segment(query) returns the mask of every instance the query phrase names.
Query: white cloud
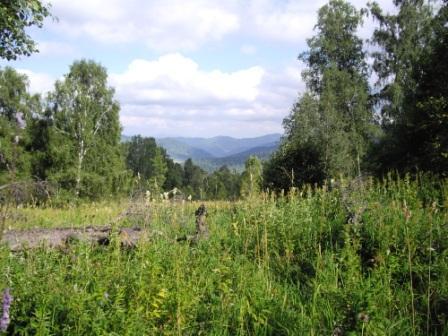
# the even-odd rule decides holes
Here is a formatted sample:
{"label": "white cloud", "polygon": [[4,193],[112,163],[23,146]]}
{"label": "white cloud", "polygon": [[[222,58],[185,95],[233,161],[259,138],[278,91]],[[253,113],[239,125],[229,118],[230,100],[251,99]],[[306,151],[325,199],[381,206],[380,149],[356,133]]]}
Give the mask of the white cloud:
{"label": "white cloud", "polygon": [[286,1],[264,0],[252,0],[248,9],[248,16],[250,19],[248,22],[248,28],[252,34],[261,38],[297,44],[312,36],[312,31],[316,21],[317,9],[326,2],[322,0],[314,1],[296,1],[290,0]]}
{"label": "white cloud", "polygon": [[121,119],[127,134],[164,135],[199,135],[208,136],[224,134],[237,136],[254,135],[281,131],[281,121],[287,114],[300,88],[300,71],[294,67],[288,67],[278,72],[270,71],[258,66],[231,72],[225,72],[218,70],[204,71],[191,59],[179,54],[167,54],[155,60],[133,60],[124,73],[110,75],[110,84],[115,87],[122,108]]}
{"label": "white cloud", "polygon": [[256,47],[252,45],[246,45],[248,44],[241,46],[240,50],[242,54],[248,55],[252,55],[256,54],[257,50],[257,48]]}
{"label": "white cloud", "polygon": [[[300,87],[300,71],[292,65],[276,71],[272,69],[268,70],[259,66],[255,66],[230,72],[225,72],[219,69],[207,71],[202,69],[195,61],[180,54],[167,54],[152,60],[133,60],[124,72],[110,75],[109,84],[116,88],[116,97],[121,105],[120,119],[124,127],[124,134],[141,134],[151,136],[183,135],[188,136],[198,135],[203,136],[228,135],[239,137],[253,136],[282,131],[281,121],[288,113]],[[19,72],[27,75],[30,83],[30,91],[34,93],[44,93],[52,89],[56,78],[44,73],[36,72],[25,69],[18,69]]]}
{"label": "white cloud", "polygon": [[[315,35],[314,28],[317,22],[318,12],[319,8],[329,2],[325,0],[310,1],[300,0],[286,0],[282,1],[272,0],[251,0],[245,15],[249,18],[245,23],[247,33],[251,34],[260,38],[297,45],[304,44],[306,39]],[[369,38],[373,29],[373,23],[371,19],[367,18],[363,27],[360,27],[360,35],[364,38]],[[380,6],[386,12],[394,12],[394,6],[390,0],[377,0]],[[354,5],[357,9],[366,8],[367,0],[353,0],[349,2]]]}
{"label": "white cloud", "polygon": [[53,5],[54,14],[59,17],[59,21],[55,26],[55,28],[73,36],[88,36],[97,41],[108,43],[120,43],[133,42],[142,43],[156,50],[164,51],[181,50],[192,50],[209,41],[219,40],[225,35],[238,30],[239,26],[239,18],[237,14],[227,9],[217,1],[193,0],[188,1],[174,0],[139,1],[135,0],[81,0],[76,1],[54,0]]}
{"label": "white cloud", "polygon": [[[78,49],[91,46],[91,40],[113,44],[135,44],[144,45],[163,54],[157,59],[136,59],[129,63],[125,71],[110,75],[110,83],[115,87],[122,109],[121,118],[127,134],[140,132],[147,135],[180,134],[199,132],[209,135],[225,134],[234,135],[256,134],[281,131],[281,119],[286,116],[298,94],[305,89],[300,77],[299,62],[294,61],[288,66],[275,65],[276,46],[291,48],[293,59],[304,47],[305,39],[314,36],[313,28],[317,20],[317,9],[328,1],[282,0],[229,0],[225,1],[211,0],[80,0],[76,1],[53,0],[53,14],[59,18],[59,22],[46,25],[47,29],[53,29],[55,34],[51,40],[40,43],[41,55],[75,54],[76,38],[82,41]],[[198,49],[211,41],[220,41],[227,37],[235,40],[226,40],[223,46],[240,46],[239,52],[246,55],[256,55],[256,59],[263,60],[264,67],[255,65],[232,71],[205,70],[192,59],[181,55],[181,51]],[[52,88],[55,79],[39,71],[20,70],[30,76],[30,87],[33,92],[43,92]],[[364,38],[369,37],[373,26],[371,18],[367,18],[361,33]],[[379,0],[380,6],[389,11],[394,10],[390,0]],[[365,7],[365,0],[354,0],[355,7]],[[73,39],[59,40],[53,38],[59,35]],[[268,50],[265,44],[272,43],[272,50]]]}
{"label": "white cloud", "polygon": [[30,70],[26,69],[15,69],[20,73],[24,74],[28,77],[29,81],[29,88],[30,92],[34,94],[36,93],[40,93],[44,94],[53,89],[54,84],[56,80],[51,76],[45,73],[34,72]]}
{"label": "white cloud", "polygon": [[[246,1],[230,0],[146,0],[79,0],[75,1],[52,0],[52,12],[60,20],[50,25],[56,33],[82,38],[88,37],[96,41],[112,44],[123,43],[138,43],[160,52],[168,52],[196,50],[210,41],[219,41],[230,35],[240,37],[253,38],[295,45],[304,45],[306,39],[314,35],[313,29],[317,21],[317,10],[328,1],[324,0],[309,1],[301,0],[250,0]],[[360,30],[363,37],[369,37],[373,24],[371,19],[366,19],[366,26]],[[389,12],[394,8],[391,0],[378,0],[381,7]],[[366,0],[351,0],[358,9],[366,6]],[[245,45],[241,51],[248,54],[253,53],[253,48]]]}
{"label": "white cloud", "polygon": [[192,60],[179,54],[168,54],[151,61],[141,59],[132,61],[127,70],[122,74],[111,75],[111,82],[116,88],[123,102],[132,102],[138,104],[170,104],[189,105],[206,101],[210,103],[226,101],[238,101],[251,102],[255,100],[259,92],[258,88],[265,71],[260,67],[256,66],[243,70],[227,73],[217,70],[206,72],[199,69],[199,65]]}

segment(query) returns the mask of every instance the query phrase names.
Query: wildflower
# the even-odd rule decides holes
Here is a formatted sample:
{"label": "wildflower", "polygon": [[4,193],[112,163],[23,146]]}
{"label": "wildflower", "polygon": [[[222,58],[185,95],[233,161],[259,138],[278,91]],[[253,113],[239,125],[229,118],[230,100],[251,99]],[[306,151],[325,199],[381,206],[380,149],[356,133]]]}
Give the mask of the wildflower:
{"label": "wildflower", "polygon": [[13,298],[10,293],[10,289],[6,288],[3,293],[3,298],[2,302],[3,302],[2,312],[2,316],[0,320],[0,331],[6,331],[9,325],[10,321],[10,315],[9,313],[11,304],[13,300]]}
{"label": "wildflower", "polygon": [[341,327],[337,326],[338,327],[335,327],[333,331],[332,336],[341,336],[343,335],[343,331]]}
{"label": "wildflower", "polygon": [[358,319],[363,323],[368,323],[370,318],[368,314],[364,312],[362,312],[358,314]]}

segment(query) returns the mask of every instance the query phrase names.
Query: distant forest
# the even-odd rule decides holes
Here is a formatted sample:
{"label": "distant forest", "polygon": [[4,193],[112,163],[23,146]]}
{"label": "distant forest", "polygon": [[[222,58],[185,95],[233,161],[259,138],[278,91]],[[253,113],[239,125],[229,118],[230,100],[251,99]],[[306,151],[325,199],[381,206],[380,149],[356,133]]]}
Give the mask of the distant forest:
{"label": "distant forest", "polygon": [[[147,190],[155,197],[175,188],[195,199],[236,199],[249,196],[265,188],[276,191],[309,183],[320,185],[332,178],[357,176],[367,174],[380,177],[390,172],[414,174],[421,171],[446,178],[448,168],[448,1],[395,1],[395,14],[385,13],[375,1],[360,11],[347,1],[331,0],[318,11],[315,35],[307,40],[308,49],[297,57],[307,66],[302,74],[307,89],[297,99],[283,123],[285,133],[278,148],[269,160],[263,161],[252,155],[246,162],[243,174],[224,166],[209,174],[188,158],[184,164],[175,163],[153,138],[133,137],[126,143],[121,143],[120,106],[114,95],[114,89],[107,85],[107,70],[93,60],[76,60],[66,75],[55,83],[54,88],[46,97],[29,94],[27,76],[9,67],[0,68],[0,186],[46,181],[61,199],[94,199],[127,195],[134,190]],[[37,51],[34,44],[24,29],[29,26],[41,26],[44,18],[50,15],[49,8],[34,0],[30,8],[25,4],[1,4],[2,16],[9,19],[0,22],[0,57],[8,60]],[[368,42],[356,35],[366,16],[374,18],[377,25]],[[27,15],[17,16],[16,6],[26,6],[18,9]],[[369,78],[378,78],[372,86]]]}

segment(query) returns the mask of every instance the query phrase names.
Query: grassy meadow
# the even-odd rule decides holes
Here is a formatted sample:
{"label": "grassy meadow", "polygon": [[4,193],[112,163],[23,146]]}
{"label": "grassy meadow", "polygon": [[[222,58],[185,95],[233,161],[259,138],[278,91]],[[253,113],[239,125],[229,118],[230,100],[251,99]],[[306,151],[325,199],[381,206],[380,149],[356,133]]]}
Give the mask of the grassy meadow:
{"label": "grassy meadow", "polygon": [[[10,313],[11,322],[5,334],[14,335],[448,335],[448,183],[442,181],[399,179],[389,178],[379,183],[368,180],[353,182],[339,182],[337,187],[295,189],[290,195],[261,195],[240,202],[206,202],[210,238],[194,244],[176,241],[177,237],[195,232],[194,211],[201,203],[152,202],[143,206],[147,215],[145,222],[130,216],[113,225],[119,226],[145,225],[156,233],[133,249],[122,249],[116,239],[108,246],[95,246],[76,242],[62,249],[42,248],[13,253],[5,246],[0,247],[0,290],[10,287],[13,298]],[[128,201],[85,204],[63,208],[16,208],[5,226],[17,229],[103,225],[111,222],[130,205]]]}

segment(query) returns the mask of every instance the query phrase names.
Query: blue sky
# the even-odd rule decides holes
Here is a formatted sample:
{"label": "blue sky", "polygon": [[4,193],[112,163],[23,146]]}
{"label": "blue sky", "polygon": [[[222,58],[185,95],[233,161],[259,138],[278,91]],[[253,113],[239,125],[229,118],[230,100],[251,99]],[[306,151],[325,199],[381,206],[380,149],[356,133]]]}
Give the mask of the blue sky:
{"label": "blue sky", "polygon": [[[125,135],[141,134],[147,136],[205,136],[227,135],[238,137],[248,137],[283,131],[281,123],[295,100],[304,89],[300,74],[303,66],[297,59],[298,54],[306,49],[306,39],[312,36],[318,9],[327,1],[287,0],[121,0],[53,0],[51,10],[57,20],[48,19],[42,29],[31,29],[30,34],[39,44],[40,53],[12,62],[1,61],[0,66],[9,65],[29,76],[31,91],[44,94],[53,87],[54,81],[66,74],[72,61],[83,58],[95,60],[107,68],[110,85],[116,89],[116,98],[121,104],[120,118]],[[365,38],[369,37],[373,24],[368,18],[359,34]],[[388,10],[392,9],[392,0],[381,0],[379,5]],[[358,8],[366,5],[364,0],[351,1]]]}

